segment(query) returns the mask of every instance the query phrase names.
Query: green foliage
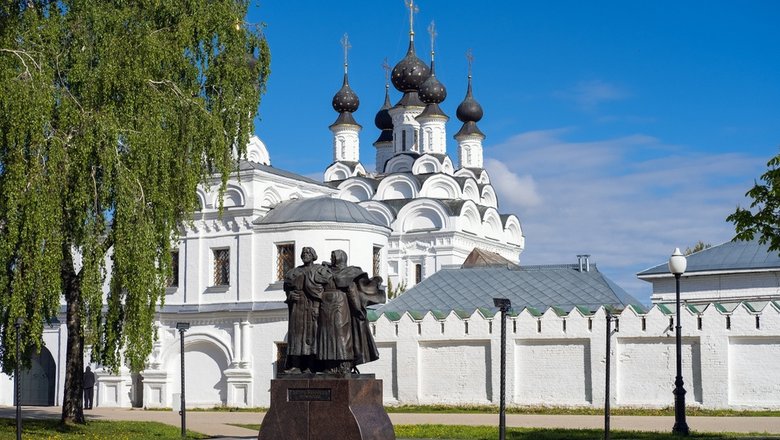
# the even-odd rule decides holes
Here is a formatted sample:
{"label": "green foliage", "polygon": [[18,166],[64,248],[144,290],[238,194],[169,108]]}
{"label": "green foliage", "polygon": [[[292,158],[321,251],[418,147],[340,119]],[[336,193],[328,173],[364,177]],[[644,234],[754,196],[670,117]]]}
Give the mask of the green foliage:
{"label": "green foliage", "polygon": [[756,235],[761,244],[769,243],[769,251],[780,251],[780,154],[769,160],[767,164],[768,169],[761,177],[761,182],[757,182],[746,194],[752,201],[749,209],[738,207],[732,214],[727,217],[727,221],[734,223],[736,232],[735,240],[752,240]]}
{"label": "green foliage", "polygon": [[[243,23],[249,0],[141,0],[137,1],[38,0],[32,1],[5,1],[0,4],[0,263],[0,320],[3,372],[14,369],[15,333],[12,323],[20,316],[26,319],[22,329],[24,357],[40,349],[43,324],[56,316],[62,298],[81,312],[80,327],[75,329],[93,349],[93,359],[115,369],[120,363],[120,351],[133,370],[141,370],[153,344],[153,316],[163,297],[170,268],[170,248],[177,240],[179,226],[197,206],[194,189],[212,173],[221,173],[223,192],[229,172],[235,169],[233,151],[243,154],[269,71],[270,54],[260,27]],[[112,274],[109,293],[104,299],[102,286],[109,270]]]}
{"label": "green foliage", "polygon": [[712,245],[708,243],[704,243],[704,242],[700,240],[692,247],[687,247],[684,252],[684,255],[689,255],[693,253],[701,251],[709,248],[713,246]]}
{"label": "green foliage", "polygon": [[387,299],[389,300],[397,297],[404,293],[407,289],[407,285],[405,281],[400,283],[397,287],[394,287],[391,280],[388,278],[387,291]]}
{"label": "green foliage", "polygon": [[[28,420],[23,420],[23,439],[28,440],[52,440],[83,439],[145,440],[151,439],[164,440],[178,440],[182,439],[180,428],[156,422],[118,421],[92,421],[85,425],[74,425],[62,426],[55,420]],[[15,419],[0,419],[0,438],[6,439],[15,438]],[[187,430],[187,439],[204,439],[209,437],[205,435]]]}

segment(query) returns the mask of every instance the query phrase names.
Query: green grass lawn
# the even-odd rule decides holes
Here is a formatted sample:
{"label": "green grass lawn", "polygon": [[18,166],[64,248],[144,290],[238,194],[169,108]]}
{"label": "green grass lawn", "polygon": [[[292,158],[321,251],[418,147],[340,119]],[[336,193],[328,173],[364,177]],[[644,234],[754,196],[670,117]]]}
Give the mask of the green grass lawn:
{"label": "green grass lawn", "polygon": [[[498,414],[498,407],[487,405],[463,405],[459,406],[441,405],[403,405],[399,406],[385,406],[387,413],[477,413]],[[604,408],[578,407],[507,407],[507,414],[578,415],[604,415]],[[693,407],[686,407],[686,416],[746,417],[780,417],[780,410],[752,410],[704,409]],[[611,415],[618,416],[674,416],[674,408],[670,406],[663,408],[612,408]],[[224,407],[206,408],[188,409],[188,412],[203,411],[248,412],[267,412],[269,408],[261,407],[246,408]],[[170,407],[162,409],[148,409],[152,411],[171,411]]]}
{"label": "green grass lawn", "polygon": [[[67,440],[71,439],[90,440],[180,440],[180,428],[155,422],[103,421],[90,421],[84,425],[69,426],[64,428],[60,427],[59,420],[23,420],[22,439],[27,440]],[[15,419],[0,419],[0,439],[15,439]],[[188,439],[205,439],[210,437],[201,434],[188,431]]]}
{"label": "green grass lawn", "polygon": [[[486,405],[467,405],[459,406],[437,405],[403,405],[399,406],[385,406],[388,413],[493,413],[498,414],[498,407]],[[604,415],[604,408],[576,407],[507,407],[507,414],[533,414],[556,415]],[[780,410],[731,410],[725,409],[717,410],[686,407],[686,416],[747,417],[780,417]],[[674,416],[674,408],[670,406],[663,408],[612,408],[609,414],[619,416]]]}
{"label": "green grass lawn", "polygon": [[[495,440],[498,436],[498,428],[487,426],[420,425],[394,425],[395,435],[400,439],[437,439],[460,440]],[[509,440],[586,440],[603,439],[603,430],[552,429],[530,428],[507,428],[505,437]],[[654,439],[664,440],[680,439],[668,433],[661,433],[634,431],[620,431],[612,430],[610,434],[611,439],[639,440]],[[712,440],[719,439],[776,439],[780,437],[768,437],[762,434],[724,433],[693,433],[687,438]],[[260,424],[235,425],[254,430],[259,430]]]}
{"label": "green grass lawn", "polygon": [[[395,433],[398,438],[451,439],[486,440],[493,440],[498,438],[498,428],[485,426],[416,425],[395,425]],[[505,437],[509,440],[584,440],[603,439],[603,430],[550,429],[528,428],[507,428]],[[635,431],[615,431],[610,432],[611,439],[680,439],[668,433],[659,433]],[[733,434],[692,433],[688,438],[699,439],[769,439],[765,435]]]}

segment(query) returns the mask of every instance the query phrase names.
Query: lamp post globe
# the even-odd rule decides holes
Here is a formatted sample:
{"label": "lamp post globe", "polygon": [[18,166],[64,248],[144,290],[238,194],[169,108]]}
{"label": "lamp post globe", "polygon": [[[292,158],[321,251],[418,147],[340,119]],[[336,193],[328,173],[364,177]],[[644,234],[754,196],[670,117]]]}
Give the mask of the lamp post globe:
{"label": "lamp post globe", "polygon": [[675,276],[676,292],[676,325],[675,329],[676,337],[676,370],[675,387],[673,392],[675,403],[675,422],[672,432],[674,435],[685,436],[689,436],[689,428],[686,421],[685,412],[685,396],[686,392],[683,386],[682,369],[681,341],[680,300],[680,278],[687,268],[687,258],[680,252],[679,248],[676,247],[669,260],[668,266],[670,271]]}
{"label": "lamp post globe", "polygon": [[680,252],[679,248],[676,247],[669,260],[668,265],[670,272],[675,275],[682,275],[686,271],[687,267],[687,260],[685,256]]}

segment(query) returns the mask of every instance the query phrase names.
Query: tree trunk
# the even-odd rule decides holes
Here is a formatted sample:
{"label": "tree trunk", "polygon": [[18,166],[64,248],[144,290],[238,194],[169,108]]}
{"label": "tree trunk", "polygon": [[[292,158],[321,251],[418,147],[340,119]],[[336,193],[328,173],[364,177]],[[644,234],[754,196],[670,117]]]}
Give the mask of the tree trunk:
{"label": "tree trunk", "polygon": [[83,372],[84,368],[82,327],[81,320],[81,304],[82,300],[77,276],[71,269],[65,278],[65,293],[67,313],[66,323],[67,327],[67,342],[65,368],[65,378],[61,424],[85,423],[83,408]]}

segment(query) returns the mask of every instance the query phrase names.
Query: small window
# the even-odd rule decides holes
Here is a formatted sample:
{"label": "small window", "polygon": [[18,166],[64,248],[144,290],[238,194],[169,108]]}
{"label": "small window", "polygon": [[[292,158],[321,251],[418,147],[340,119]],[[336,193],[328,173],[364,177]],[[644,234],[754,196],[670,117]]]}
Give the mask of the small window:
{"label": "small window", "polygon": [[277,244],[277,280],[283,280],[286,273],[290,270],[294,268],[295,260],[295,247],[294,243],[288,243],[284,244]]}
{"label": "small window", "polygon": [[565,334],[567,330],[567,323],[565,319],[563,319],[562,322],[562,330]]}
{"label": "small window", "polygon": [[213,249],[214,259],[214,286],[225,286],[229,285],[230,265],[230,249]]}
{"label": "small window", "polygon": [[698,330],[702,330],[703,325],[702,318],[703,317],[699,316],[697,318],[697,326]]}
{"label": "small window", "polygon": [[726,329],[729,330],[731,329],[731,319],[730,315],[727,315],[726,318]]}
{"label": "small window", "polygon": [[589,317],[588,320],[588,330],[591,331],[592,331],[592,325],[593,323],[592,318]]}
{"label": "small window", "polygon": [[760,316],[756,315],[755,318],[755,327],[756,329],[760,329]]}
{"label": "small window", "polygon": [[373,249],[373,276],[380,276],[381,253],[381,249],[383,249],[379,246],[374,246]]}
{"label": "small window", "polygon": [[513,333],[517,333],[517,322],[516,320],[512,320],[513,329]]}
{"label": "small window", "polygon": [[537,333],[541,333],[542,327],[542,323],[540,319],[537,319]]}
{"label": "small window", "polygon": [[415,267],[415,283],[417,284],[421,282],[422,278],[422,265],[420,264],[416,264]]}
{"label": "small window", "polygon": [[179,250],[175,250],[170,252],[171,260],[171,274],[167,281],[167,287],[178,287],[179,283]]}
{"label": "small window", "polygon": [[646,331],[646,319],[647,318],[643,317],[641,319],[641,329],[642,331]]}
{"label": "small window", "polygon": [[406,151],[406,142],[407,134],[405,130],[403,131],[402,132],[402,151]]}

